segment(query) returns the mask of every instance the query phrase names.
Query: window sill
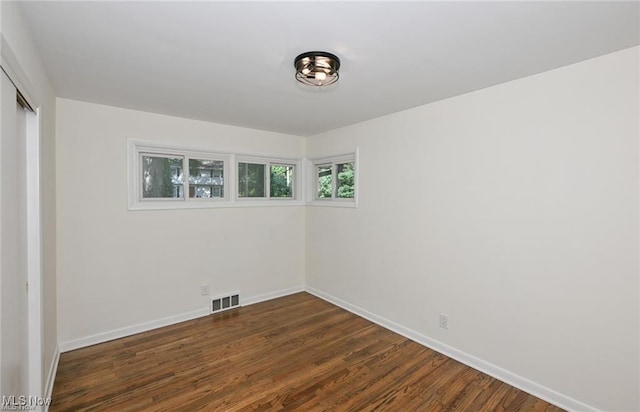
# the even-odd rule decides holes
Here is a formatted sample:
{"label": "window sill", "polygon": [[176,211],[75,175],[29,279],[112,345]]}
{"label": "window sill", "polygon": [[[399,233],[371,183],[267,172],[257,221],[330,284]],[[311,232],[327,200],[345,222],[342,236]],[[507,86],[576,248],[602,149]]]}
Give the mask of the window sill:
{"label": "window sill", "polygon": [[305,206],[305,202],[297,201],[223,201],[215,202],[201,201],[179,202],[166,201],[152,202],[139,202],[128,206],[128,210],[133,211],[156,210],[200,209],[234,208],[255,207],[278,207]]}
{"label": "window sill", "polygon": [[306,206],[319,207],[327,207],[350,208],[358,208],[357,202],[353,201],[344,201],[336,200],[330,201],[314,200],[307,203]]}

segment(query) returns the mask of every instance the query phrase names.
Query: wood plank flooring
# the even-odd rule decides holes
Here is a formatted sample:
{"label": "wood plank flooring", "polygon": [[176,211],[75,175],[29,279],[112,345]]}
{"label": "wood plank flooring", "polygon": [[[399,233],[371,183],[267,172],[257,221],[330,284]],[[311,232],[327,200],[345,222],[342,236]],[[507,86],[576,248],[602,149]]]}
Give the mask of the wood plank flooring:
{"label": "wood plank flooring", "polygon": [[242,410],[363,411],[560,411],[560,409],[313,296],[306,293],[292,295],[62,354],[54,386],[50,411],[238,411]]}

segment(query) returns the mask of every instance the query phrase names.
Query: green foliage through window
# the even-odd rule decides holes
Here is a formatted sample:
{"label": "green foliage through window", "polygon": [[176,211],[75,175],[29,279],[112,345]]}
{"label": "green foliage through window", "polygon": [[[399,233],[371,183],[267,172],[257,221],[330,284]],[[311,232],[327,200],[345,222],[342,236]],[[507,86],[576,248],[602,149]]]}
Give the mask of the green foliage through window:
{"label": "green foliage through window", "polygon": [[270,167],[270,197],[275,198],[293,198],[293,179],[294,167],[290,165],[278,165],[272,164]]}
{"label": "green foliage through window", "polygon": [[355,174],[353,161],[348,163],[338,164],[336,165],[337,173],[337,183],[336,198],[354,198],[354,174]]}
{"label": "green foliage through window", "polygon": [[265,165],[263,164],[238,162],[238,197],[265,197]]}
{"label": "green foliage through window", "polygon": [[355,161],[348,161],[343,163],[333,163],[316,165],[316,174],[317,178],[316,195],[316,199],[354,199],[355,195]]}
{"label": "green foliage through window", "polygon": [[317,193],[317,197],[323,199],[332,197],[332,165],[322,165],[317,167],[318,181]]}
{"label": "green foliage through window", "polygon": [[[129,209],[161,209],[240,206],[236,201],[241,201],[246,205],[252,203],[244,200],[255,199],[254,206],[279,203],[302,204],[305,200],[302,195],[299,171],[301,159],[283,159],[235,154],[224,154],[158,145],[133,139],[128,142],[131,168],[129,170]],[[328,196],[334,199],[337,185],[331,174],[335,172],[335,163],[328,166]],[[236,193],[229,193],[225,187],[229,179]],[[233,161],[236,170],[229,169],[228,161]]]}
{"label": "green foliage through window", "polygon": [[183,198],[183,172],[182,174],[183,161],[183,157],[170,157],[143,155],[142,160],[143,198]]}

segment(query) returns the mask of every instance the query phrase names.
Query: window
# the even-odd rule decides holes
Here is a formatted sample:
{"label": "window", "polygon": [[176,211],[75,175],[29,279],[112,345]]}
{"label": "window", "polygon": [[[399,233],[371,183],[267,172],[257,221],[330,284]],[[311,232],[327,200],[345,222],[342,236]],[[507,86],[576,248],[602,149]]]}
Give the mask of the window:
{"label": "window", "polygon": [[200,207],[207,202],[211,204],[217,202],[230,200],[226,196],[225,186],[226,168],[229,163],[227,155],[187,150],[168,146],[158,143],[144,142],[129,138],[129,209],[156,209],[190,207]]}
{"label": "window", "polygon": [[295,181],[296,165],[275,159],[257,158],[252,159],[240,158],[238,162],[238,198],[284,199],[295,199]]}
{"label": "window", "polygon": [[[224,199],[224,169],[225,161],[195,157],[185,154],[170,154],[141,152],[139,156],[142,170],[140,175],[142,188],[141,200],[155,201],[160,200],[177,200],[184,201],[186,192],[189,199],[204,198],[214,199],[212,198]],[[184,164],[188,164],[187,173],[184,173]]]}
{"label": "window", "polygon": [[355,173],[355,162],[351,161],[346,163],[340,163],[336,164],[336,189],[335,196],[338,198],[353,199],[355,191],[354,183]]}
{"label": "window", "polygon": [[316,165],[317,179],[317,186],[316,197],[320,199],[331,199],[333,190],[333,167],[330,163],[325,165]]}
{"label": "window", "polygon": [[184,157],[178,156],[172,156],[157,154],[141,153],[142,179],[142,199],[180,199],[184,197],[183,187],[184,183],[182,170]]}
{"label": "window", "polygon": [[348,201],[355,205],[356,201],[356,154],[330,158],[313,161],[314,191],[313,197],[314,201]]}
{"label": "window", "polygon": [[304,205],[299,178],[301,159],[285,159],[209,152],[155,142],[129,138],[128,143],[128,202],[130,210],[197,208],[293,205]]}
{"label": "window", "polygon": [[224,198],[224,161],[218,160],[194,159],[189,159],[189,198]]}
{"label": "window", "polygon": [[294,181],[294,175],[295,169],[293,165],[277,164],[270,164],[270,198],[294,198],[294,193],[293,189]]}
{"label": "window", "polygon": [[242,198],[245,197],[256,198],[265,198],[265,188],[266,184],[265,177],[265,164],[238,162],[238,196]]}

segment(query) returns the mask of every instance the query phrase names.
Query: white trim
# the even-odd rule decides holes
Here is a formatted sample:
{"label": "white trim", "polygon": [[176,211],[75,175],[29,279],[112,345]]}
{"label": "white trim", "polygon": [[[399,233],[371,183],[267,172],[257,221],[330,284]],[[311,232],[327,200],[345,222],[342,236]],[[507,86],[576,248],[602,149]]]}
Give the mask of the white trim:
{"label": "white trim", "polygon": [[[260,205],[261,201],[265,205],[269,205],[273,202],[278,202],[289,203],[304,204],[301,187],[301,174],[303,159],[289,159],[280,157],[252,156],[237,153],[234,157],[234,193],[233,202],[251,202],[253,206]],[[240,163],[257,164],[265,166],[265,197],[239,197],[239,180],[237,174]],[[271,183],[271,172],[270,167],[277,166],[293,167],[293,197],[286,198],[280,197],[270,197]],[[240,206],[240,203],[234,203],[234,206]]]}
{"label": "white trim", "polygon": [[332,201],[316,200],[310,201],[312,202],[307,203],[307,206],[314,207],[327,207],[350,208],[358,208],[357,203],[349,201],[342,201],[337,199]]}
{"label": "white trim", "polygon": [[247,298],[241,299],[241,306],[247,306],[258,303],[278,298],[305,291],[305,286],[298,286],[296,287],[290,288],[272,292],[251,297]]}
{"label": "white trim", "polygon": [[[56,376],[59,363],[60,355],[60,350],[58,345],[56,345],[50,366],[46,384],[44,395],[44,399],[51,399]],[[49,405],[45,405],[44,412],[47,412],[49,408]]]}
{"label": "white trim", "polygon": [[30,92],[35,90],[26,73],[23,69],[14,53],[3,34],[0,33],[0,66],[14,85],[30,106],[34,109],[40,106],[37,97]]}
{"label": "white trim", "polygon": [[[228,188],[229,167],[231,159],[229,154],[199,150],[185,147],[180,148],[161,143],[157,144],[139,139],[128,138],[127,143],[127,172],[128,206],[129,210],[200,208],[228,206],[230,198]],[[141,176],[142,170],[141,157],[157,155],[161,157],[181,157],[183,161],[183,173],[184,177],[182,198],[146,199],[142,198]],[[197,159],[223,161],[224,191],[224,197],[207,199],[189,198],[188,165],[188,159]]]}
{"label": "white trim", "polygon": [[[371,312],[307,285],[290,288],[242,299],[241,306],[246,306],[305,291],[328,302],[366,319],[453,359],[539,398],[566,410],[573,411],[598,412],[598,409],[562,394],[544,386],[438,341]],[[45,397],[50,397],[59,360],[60,352],[65,352],[124,337],[166,326],[210,315],[208,307],[179,315],[164,318],[87,337],[61,343],[56,349],[50,369],[46,388]]]}
{"label": "white trim", "polygon": [[464,364],[482,372],[510,385],[566,410],[573,411],[598,412],[597,409],[509,371],[422,334],[371,312],[307,285],[305,289],[307,292],[392,331]]}
{"label": "white trim", "polygon": [[[280,200],[276,199],[266,200],[263,197],[256,200],[242,200],[233,202],[227,201],[217,201],[213,200],[209,203],[204,199],[193,200],[189,202],[180,201],[178,202],[167,201],[147,202],[143,205],[130,206],[129,210],[133,211],[156,210],[196,209],[234,208],[257,207],[281,207],[300,206],[302,207],[306,205],[303,201],[297,200]],[[352,204],[350,207],[354,207]]]}
{"label": "white trim", "polygon": [[[193,311],[180,314],[146,322],[93,335],[60,343],[59,348],[60,352],[66,352],[117,339],[129,336],[159,328],[210,315],[210,307],[205,307]],[[305,291],[304,285],[291,288],[285,289],[247,298],[241,298],[241,306],[245,306]]]}
{"label": "white trim", "polygon": [[27,335],[28,339],[27,352],[27,391],[34,396],[42,396],[43,372],[42,368],[43,356],[42,291],[42,216],[40,170],[40,125],[41,117],[39,107],[39,100],[32,83],[13,51],[4,35],[0,33],[0,67],[17,91],[35,112],[27,111],[25,118],[26,135],[24,167],[26,186],[26,196],[27,278],[28,289],[27,298]]}
{"label": "white trim", "polygon": [[142,147],[151,148],[155,151],[163,151],[168,154],[172,154],[174,151],[187,152],[191,155],[204,155],[208,154],[225,155],[230,156],[235,154],[236,155],[244,157],[265,158],[292,161],[299,161],[300,157],[284,156],[278,154],[251,152],[242,151],[242,153],[233,152],[226,150],[215,150],[190,146],[185,146],[176,144],[130,136],[131,137],[127,137],[127,142]]}
{"label": "white trim", "polygon": [[[305,202],[302,193],[302,159],[284,156],[247,153],[231,153],[223,151],[212,151],[129,137],[127,141],[127,193],[128,210],[159,210],[182,209],[222,208],[245,207],[261,207],[304,206]],[[219,160],[224,161],[224,198],[198,199],[188,197],[188,182],[185,177],[184,198],[166,199],[140,199],[141,188],[140,167],[140,154],[157,154],[167,156],[183,156],[187,158]],[[238,159],[268,165],[273,164],[294,166],[294,198],[238,198],[237,193],[237,169]],[[268,172],[265,177],[267,184],[266,190],[268,190]]]}
{"label": "white trim", "polygon": [[26,176],[27,249],[28,315],[28,347],[29,393],[34,396],[42,396],[43,370],[42,371],[43,358],[42,287],[42,218],[40,168],[40,135],[39,131],[40,111],[37,107],[35,113],[25,110],[26,129],[25,156]]}
{"label": "white trim", "polygon": [[353,152],[345,153],[338,155],[326,157],[310,158],[311,162],[317,165],[328,165],[334,163],[346,163],[354,161],[355,153],[357,151],[357,147]]}
{"label": "white trim", "polygon": [[60,343],[59,346],[61,352],[65,352],[117,339],[143,332],[206,316],[210,315],[208,306],[193,311],[154,320],[97,334]]}
{"label": "white trim", "polygon": [[[306,182],[307,187],[306,194],[307,205],[312,206],[329,207],[358,208],[359,190],[359,148],[356,147],[352,152],[339,154],[328,157],[324,156],[305,159],[305,168],[308,174]],[[354,162],[354,196],[352,199],[335,197],[335,192],[337,184],[337,164]],[[323,165],[330,165],[332,170],[332,198],[321,199],[316,197],[318,190],[317,167]]]}

